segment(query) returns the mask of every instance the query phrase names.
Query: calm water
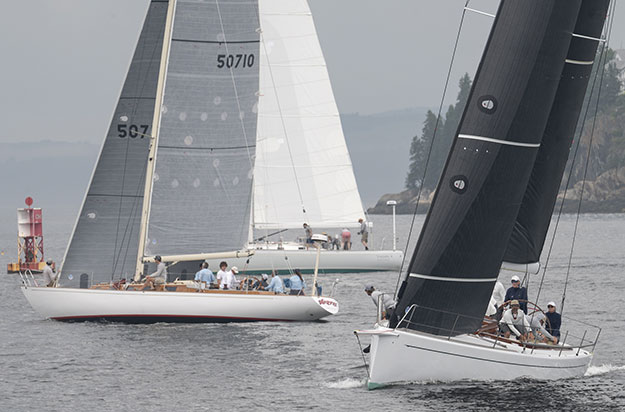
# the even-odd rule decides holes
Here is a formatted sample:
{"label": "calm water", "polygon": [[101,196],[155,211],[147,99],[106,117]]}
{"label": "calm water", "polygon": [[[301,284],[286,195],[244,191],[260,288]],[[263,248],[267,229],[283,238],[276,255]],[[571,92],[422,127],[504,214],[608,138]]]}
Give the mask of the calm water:
{"label": "calm water", "polygon": [[[0,275],[0,411],[71,410],[115,411],[172,410],[273,410],[277,409],[372,410],[568,410],[625,410],[625,356],[622,351],[625,326],[623,311],[623,269],[625,265],[625,215],[585,215],[581,220],[569,286],[566,315],[601,326],[604,330],[587,378],[554,382],[521,381],[515,382],[465,382],[449,384],[427,383],[397,386],[370,392],[365,387],[365,370],[352,330],[371,326],[375,315],[373,303],[363,292],[364,283],[374,283],[380,290],[391,291],[395,289],[396,273],[342,274],[335,296],[341,304],[341,313],[320,323],[274,323],[202,325],[159,324],[142,326],[98,323],[64,323],[43,320],[30,308],[19,290],[17,276]],[[574,220],[571,215],[563,219],[540,303],[560,299]],[[60,260],[73,220],[44,222],[48,256]],[[0,227],[0,249],[6,252],[0,259],[2,273],[15,253],[14,220],[5,218]],[[390,217],[375,216],[375,243],[390,245]],[[402,215],[398,220],[400,244],[405,245],[410,218]],[[530,286],[530,299],[535,292],[539,277],[533,277]],[[327,276],[322,280],[328,291],[335,276]]]}

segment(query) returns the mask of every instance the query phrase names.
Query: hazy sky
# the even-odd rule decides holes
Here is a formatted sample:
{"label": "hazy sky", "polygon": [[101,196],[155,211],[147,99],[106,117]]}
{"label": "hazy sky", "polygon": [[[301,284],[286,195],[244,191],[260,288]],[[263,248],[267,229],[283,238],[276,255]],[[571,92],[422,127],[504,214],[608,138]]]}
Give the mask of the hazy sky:
{"label": "hazy sky", "polygon": [[[99,143],[106,132],[147,7],[147,0],[3,0],[0,16],[0,91],[0,139],[4,141],[69,140]],[[339,109],[343,113],[359,112],[365,114],[418,106],[436,107],[440,98],[455,36],[465,0],[310,0],[319,36],[327,61]],[[452,81],[454,86],[449,97],[455,97],[455,84],[464,71],[474,71],[493,19],[471,13],[467,17]],[[616,26],[612,44],[618,48],[625,36],[625,11],[617,7]],[[497,8],[498,0],[472,0],[471,7],[492,12]]]}
{"label": "hazy sky", "polygon": [[[147,0],[4,0],[0,17],[0,54],[3,58],[0,67],[0,139],[7,141],[39,140],[44,139],[100,142],[106,131],[147,7]],[[434,106],[439,99],[464,0],[310,0],[320,39],[327,61],[339,108],[342,113],[372,113],[417,106]],[[454,80],[465,70],[473,71],[491,23],[491,18],[472,14],[467,19]],[[491,11],[496,9],[498,0],[473,0],[473,7]]]}

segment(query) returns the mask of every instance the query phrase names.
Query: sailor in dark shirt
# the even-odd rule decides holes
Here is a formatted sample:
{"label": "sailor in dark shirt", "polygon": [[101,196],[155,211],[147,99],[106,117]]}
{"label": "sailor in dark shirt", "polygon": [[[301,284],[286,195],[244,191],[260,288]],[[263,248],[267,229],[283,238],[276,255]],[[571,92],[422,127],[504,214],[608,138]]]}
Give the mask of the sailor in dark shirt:
{"label": "sailor in dark shirt", "polygon": [[556,312],[556,303],[552,301],[547,304],[548,310],[545,314],[548,320],[546,323],[545,327],[550,334],[559,341],[561,334],[560,335],[561,321],[561,314]]}
{"label": "sailor in dark shirt", "polygon": [[507,290],[505,297],[506,302],[513,300],[518,300],[520,304],[520,309],[522,309],[524,313],[527,313],[527,301],[528,297],[526,288],[520,286],[520,278],[514,274],[511,279],[512,286]]}

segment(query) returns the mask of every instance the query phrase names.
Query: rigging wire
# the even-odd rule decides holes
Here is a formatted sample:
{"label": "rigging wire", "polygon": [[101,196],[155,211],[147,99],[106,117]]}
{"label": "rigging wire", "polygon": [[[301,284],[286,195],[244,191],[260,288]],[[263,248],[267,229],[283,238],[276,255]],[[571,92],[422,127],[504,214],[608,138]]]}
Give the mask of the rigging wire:
{"label": "rigging wire", "polygon": [[579,219],[588,170],[592,151],[592,146],[596,124],[605,72],[605,67],[608,54],[604,51],[608,50],[613,24],[616,1],[614,1],[611,6],[610,19],[608,23],[606,40],[602,50],[603,63],[600,57],[598,70],[601,70],[601,74],[595,109],[595,114],[592,123],[588,147],[588,151],[586,159],[579,198],[573,235],[568,261],[567,269],[560,309],[561,315],[563,312],[570,272],[575,243],[578,227]]}
{"label": "rigging wire", "polygon": [[[608,46],[607,41],[602,43],[602,47],[599,56],[599,63],[597,71],[594,76],[589,95],[589,99],[585,109],[580,129],[578,138],[573,155],[562,199],[560,203],[559,208],[544,267],[543,267],[541,279],[535,301],[538,302],[543,286],[555,242],[556,237],[563,212],[563,209],[570,186],[573,174],[573,169],[578,155],[583,133],[590,109],[592,103],[592,99],[599,76],[599,71],[601,68],[603,76],[603,68],[600,63],[603,61],[605,52]],[[612,29],[613,14],[612,10],[611,19],[608,23],[609,27],[605,30],[608,32],[608,39]],[[597,105],[595,109],[595,119],[598,108],[598,103],[601,91],[601,85],[599,85],[599,94],[597,98]],[[570,259],[569,261],[569,268],[567,271],[567,277],[565,283],[565,292],[568,279],[568,270],[570,270]],[[562,313],[564,298],[564,292],[560,310]],[[590,139],[594,132],[594,121]],[[575,234],[574,233],[573,242],[574,243]]]}
{"label": "rigging wire", "polygon": [[467,8],[471,0],[466,0],[463,10],[455,41],[451,59],[447,74],[443,92],[440,102],[437,116],[434,131],[426,159],[423,173],[417,196],[415,208],[412,218],[407,240],[395,288],[394,296],[397,297],[397,294],[408,250],[412,236],[415,221],[417,214],[425,180],[433,148],[437,133],[446,96],[459,43],[464,22],[466,16]]}

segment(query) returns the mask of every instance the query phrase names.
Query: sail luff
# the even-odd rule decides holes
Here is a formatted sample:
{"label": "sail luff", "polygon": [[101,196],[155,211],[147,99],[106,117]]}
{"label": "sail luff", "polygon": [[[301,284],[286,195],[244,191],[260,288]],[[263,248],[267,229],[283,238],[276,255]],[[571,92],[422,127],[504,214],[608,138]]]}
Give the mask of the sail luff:
{"label": "sail luff", "polygon": [[481,322],[502,262],[503,254],[521,203],[554,99],[581,1],[557,0],[528,0],[522,1],[502,0],[455,139],[410,265],[408,277],[401,288],[396,313],[401,317],[406,309],[418,305],[411,316],[410,328],[436,334],[454,335],[475,331]]}
{"label": "sail luff", "polygon": [[158,81],[152,128],[152,132],[150,138],[150,147],[148,158],[141,218],[137,260],[134,278],[136,280],[140,280],[143,270],[143,261],[150,207],[153,182],[153,178],[158,146],[158,137],[160,128],[161,110],[168,64],[171,41],[176,4],[176,0],[169,0],[165,26]]}
{"label": "sail luff", "polygon": [[544,245],[559,190],[569,155],[569,150],[572,144],[593,66],[574,62],[594,61],[610,1],[606,0],[583,0],[567,57],[567,63],[564,67],[556,96],[532,173],[504,258],[506,262],[517,263],[531,263],[538,262]]}

